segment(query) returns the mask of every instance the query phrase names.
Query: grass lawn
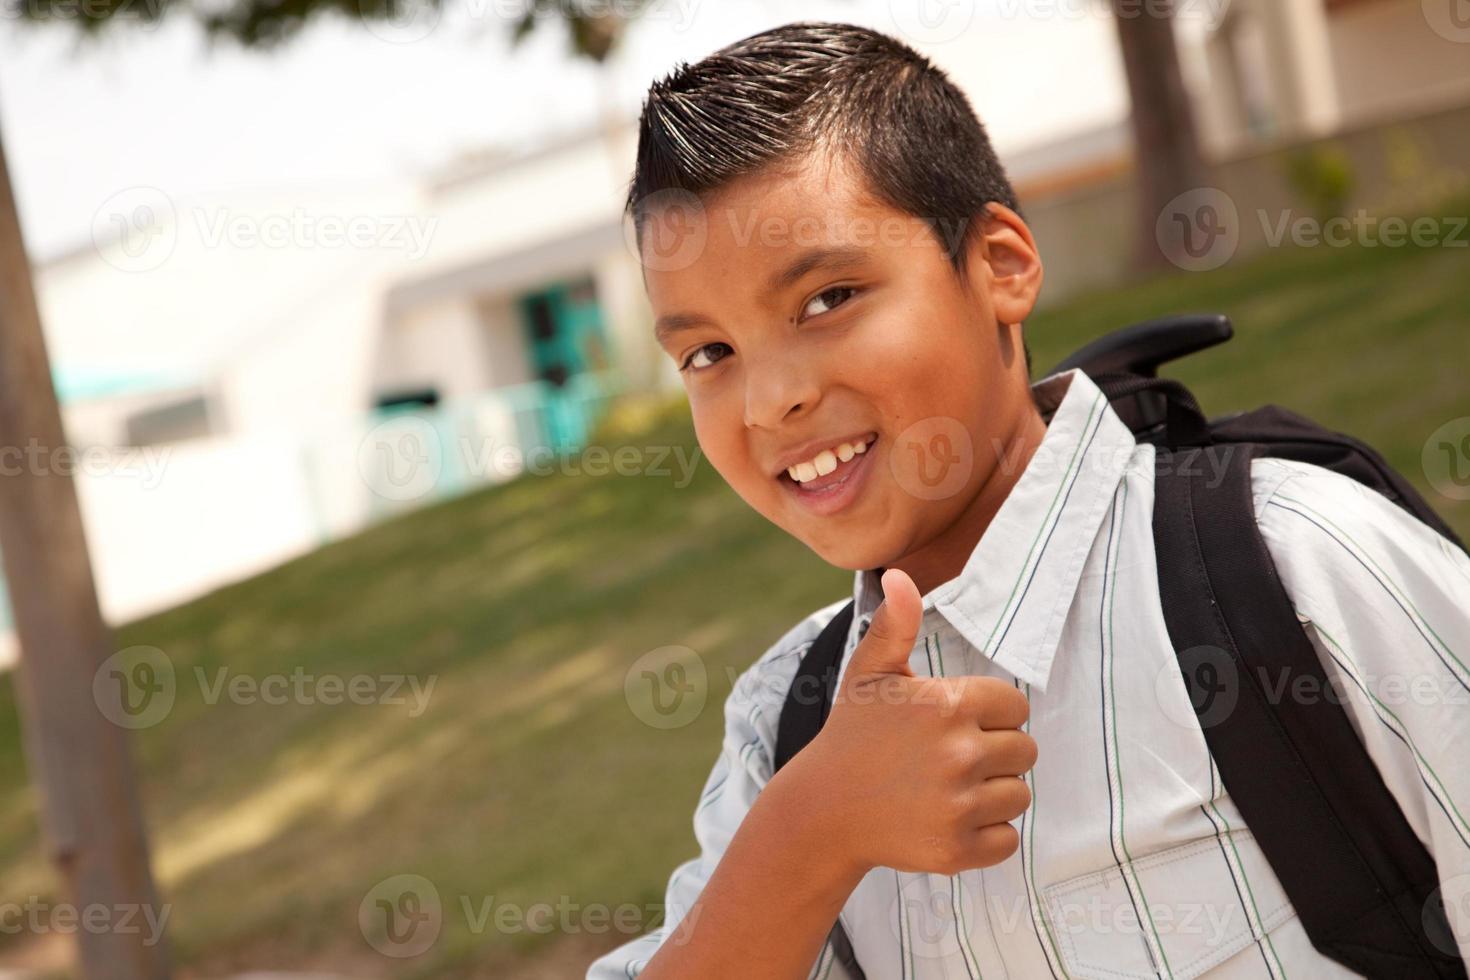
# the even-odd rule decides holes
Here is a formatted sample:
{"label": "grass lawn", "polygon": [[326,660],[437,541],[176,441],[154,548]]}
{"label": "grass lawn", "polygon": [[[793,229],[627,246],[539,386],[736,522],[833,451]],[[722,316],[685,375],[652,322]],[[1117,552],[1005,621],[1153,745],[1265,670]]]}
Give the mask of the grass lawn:
{"label": "grass lawn", "polygon": [[[801,616],[846,594],[852,575],[827,566],[746,508],[701,458],[686,486],[672,457],[665,476],[559,475],[524,479],[391,521],[252,580],[118,630],[118,648],[144,644],[164,650],[176,669],[178,699],[167,719],[135,737],[158,877],[170,903],[174,954],[186,975],[218,974],[235,967],[331,966],[356,976],[570,976],[623,937],[615,933],[539,934],[478,925],[486,908],[559,903],[575,923],[588,905],[658,904],[668,871],[695,851],[690,814],[721,737],[721,704],[733,677]],[[1424,441],[1443,421],[1470,414],[1470,263],[1463,248],[1286,250],[1207,274],[1182,274],[1077,300],[1032,319],[1026,327],[1038,370],[1109,328],[1170,312],[1220,310],[1234,317],[1238,338],[1177,368],[1212,414],[1274,401],[1374,443],[1469,537],[1470,506],[1432,493],[1419,464]],[[25,777],[10,679],[0,679],[0,903],[54,895],[54,882],[39,853],[36,803]],[[253,676],[410,674],[433,687],[427,710],[413,717],[409,705],[208,704],[219,670]],[[419,874],[434,883],[445,909],[440,939],[420,957],[399,960],[373,952],[356,925],[359,905],[375,883],[398,874]],[[707,706],[687,727],[660,731],[641,722],[624,701],[624,675],[639,655],[669,644],[695,649],[709,670]],[[609,443],[696,450],[686,411],[676,402],[611,426]],[[2,959],[26,939],[0,936]]]}

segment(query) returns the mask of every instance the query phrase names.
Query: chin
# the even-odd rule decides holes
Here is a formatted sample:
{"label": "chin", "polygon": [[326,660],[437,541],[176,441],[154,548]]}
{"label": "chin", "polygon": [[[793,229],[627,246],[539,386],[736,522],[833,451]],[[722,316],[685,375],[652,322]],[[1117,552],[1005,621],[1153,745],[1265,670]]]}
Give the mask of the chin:
{"label": "chin", "polygon": [[846,540],[825,546],[809,541],[803,541],[807,546],[827,563],[839,568],[851,571],[865,570],[885,565],[889,558],[889,549],[882,547],[879,542]]}

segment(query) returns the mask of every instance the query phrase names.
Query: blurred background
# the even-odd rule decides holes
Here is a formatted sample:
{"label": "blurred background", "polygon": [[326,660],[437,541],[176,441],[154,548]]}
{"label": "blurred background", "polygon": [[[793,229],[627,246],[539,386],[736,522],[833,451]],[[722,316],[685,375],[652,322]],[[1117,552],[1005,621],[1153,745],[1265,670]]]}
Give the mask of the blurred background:
{"label": "blurred background", "polygon": [[[674,363],[658,349],[621,205],[631,172],[640,99],[650,81],[733,40],[790,20],[844,20],[891,32],[933,59],[968,93],[1013,179],[1047,267],[1042,310],[1026,326],[1038,374],[1089,339],[1132,321],[1192,310],[1229,313],[1237,338],[1176,368],[1213,414],[1274,401],[1369,441],[1470,535],[1470,1],[1452,0],[595,0],[4,0],[0,22],[0,135],[16,212],[0,220],[0,541],[0,977],[566,977],[658,922],[668,872],[697,851],[689,822],[723,730],[720,707],[736,674],[802,616],[845,595],[852,576],[827,566],[743,506],[698,452]],[[673,706],[642,680],[679,663]]]}

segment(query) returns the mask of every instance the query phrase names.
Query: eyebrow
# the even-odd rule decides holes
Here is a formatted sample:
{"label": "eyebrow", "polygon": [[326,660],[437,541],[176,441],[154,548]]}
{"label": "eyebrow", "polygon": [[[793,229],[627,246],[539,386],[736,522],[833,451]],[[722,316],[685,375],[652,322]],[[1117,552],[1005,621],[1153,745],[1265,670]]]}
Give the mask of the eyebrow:
{"label": "eyebrow", "polygon": [[784,268],[778,271],[768,279],[766,287],[768,292],[775,292],[788,287],[812,271],[819,268],[848,268],[862,263],[869,256],[864,248],[849,245],[814,249],[805,252]]}
{"label": "eyebrow", "polygon": [[657,341],[661,344],[666,343],[671,337],[680,332],[711,323],[710,319],[702,314],[687,313],[666,314],[657,319],[654,329],[654,334]]}
{"label": "eyebrow", "polygon": [[[765,289],[770,294],[788,288],[814,270],[821,268],[840,269],[853,267],[867,260],[868,252],[859,246],[839,246],[808,250],[768,277]],[[662,344],[677,333],[711,323],[711,318],[699,313],[673,313],[659,317],[654,328],[654,336]]]}

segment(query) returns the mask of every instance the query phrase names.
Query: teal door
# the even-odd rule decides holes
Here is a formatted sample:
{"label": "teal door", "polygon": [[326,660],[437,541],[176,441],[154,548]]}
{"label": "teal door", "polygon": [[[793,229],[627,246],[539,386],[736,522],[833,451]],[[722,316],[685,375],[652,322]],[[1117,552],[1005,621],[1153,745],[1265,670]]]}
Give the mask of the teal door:
{"label": "teal door", "polygon": [[548,399],[543,421],[548,442],[555,451],[579,449],[584,444],[589,423],[577,392],[576,378],[586,373],[605,370],[609,366],[604,323],[592,279],[587,278],[573,282],[557,284],[522,297],[520,303],[527,333],[532,369],[535,377],[548,383]]}

